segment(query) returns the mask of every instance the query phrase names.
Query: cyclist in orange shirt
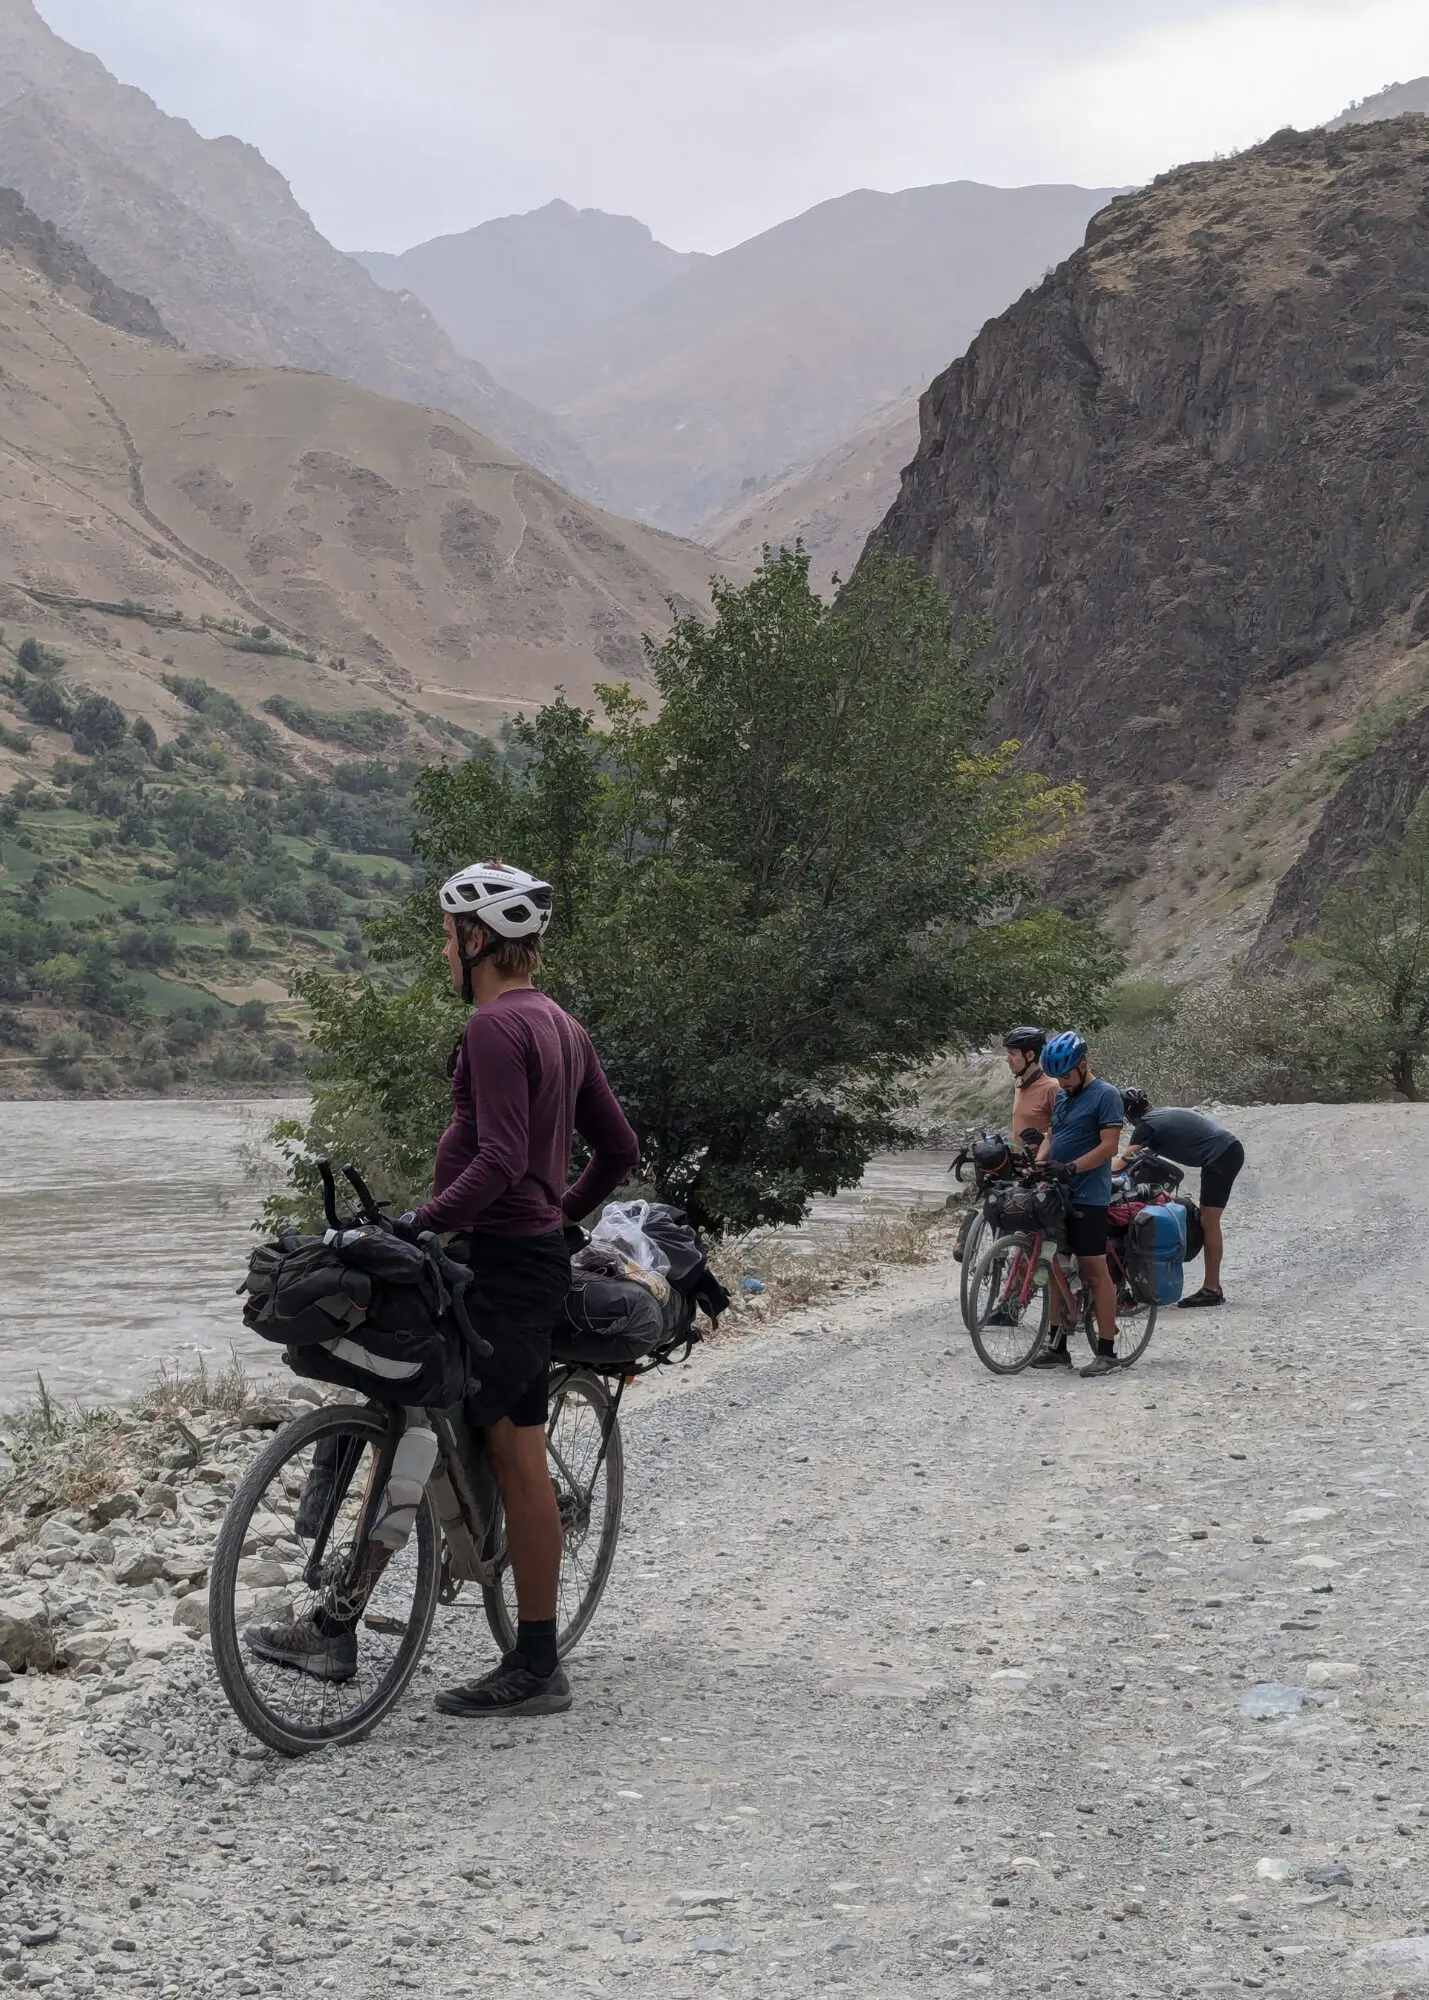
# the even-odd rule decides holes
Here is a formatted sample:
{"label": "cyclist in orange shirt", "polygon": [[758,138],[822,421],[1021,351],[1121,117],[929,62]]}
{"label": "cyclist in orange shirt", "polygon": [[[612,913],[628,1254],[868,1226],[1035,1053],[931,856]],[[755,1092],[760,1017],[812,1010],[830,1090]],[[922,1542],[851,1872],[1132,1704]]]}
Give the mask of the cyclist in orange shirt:
{"label": "cyclist in orange shirt", "polygon": [[1059,1095],[1059,1086],[1055,1080],[1045,1075],[1041,1067],[1041,1054],[1047,1039],[1042,1029],[1030,1026],[1010,1028],[1002,1037],[1008,1066],[1013,1076],[1013,1100],[1011,1136],[1014,1147],[1021,1146],[1024,1130],[1036,1129],[1040,1140],[1050,1136],[1055,1105]]}

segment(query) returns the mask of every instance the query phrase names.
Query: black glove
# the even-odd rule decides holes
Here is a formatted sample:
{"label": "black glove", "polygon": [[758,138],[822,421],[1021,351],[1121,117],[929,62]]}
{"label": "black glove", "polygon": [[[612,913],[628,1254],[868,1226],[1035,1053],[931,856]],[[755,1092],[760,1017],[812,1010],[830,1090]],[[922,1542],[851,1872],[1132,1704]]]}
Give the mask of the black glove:
{"label": "black glove", "polygon": [[399,1238],[415,1245],[418,1240],[418,1233],[415,1226],[416,1211],[409,1210],[393,1220],[393,1231]]}
{"label": "black glove", "polygon": [[1041,1164],[1039,1171],[1046,1180],[1059,1183],[1067,1183],[1074,1177],[1075,1167],[1071,1162],[1049,1160]]}

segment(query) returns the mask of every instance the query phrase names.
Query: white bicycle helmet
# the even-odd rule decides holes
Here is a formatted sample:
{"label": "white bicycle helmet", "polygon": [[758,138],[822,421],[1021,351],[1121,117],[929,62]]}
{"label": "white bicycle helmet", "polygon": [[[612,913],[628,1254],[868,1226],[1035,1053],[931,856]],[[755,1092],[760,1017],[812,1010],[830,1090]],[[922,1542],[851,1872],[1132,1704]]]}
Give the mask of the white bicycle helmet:
{"label": "white bicycle helmet", "polygon": [[494,936],[506,941],[543,936],[550,925],[554,892],[549,884],[520,869],[481,862],[461,870],[446,881],[440,891],[440,905],[448,913],[473,917]]}
{"label": "white bicycle helmet", "polygon": [[460,951],[463,999],[469,1006],[474,1000],[473,974],[483,961],[508,941],[541,938],[548,928],[552,917],[553,892],[550,885],[525,871],[492,863],[477,863],[456,873],[443,884],[438,895],[442,909],[450,914],[471,917],[489,933],[488,943],[476,954]]}

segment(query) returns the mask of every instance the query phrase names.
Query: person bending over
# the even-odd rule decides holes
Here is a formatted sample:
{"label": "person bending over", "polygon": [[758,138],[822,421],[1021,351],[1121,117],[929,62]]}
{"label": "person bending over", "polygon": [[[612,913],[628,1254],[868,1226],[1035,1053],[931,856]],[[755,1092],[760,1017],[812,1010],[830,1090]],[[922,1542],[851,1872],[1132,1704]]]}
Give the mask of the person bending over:
{"label": "person bending over", "polygon": [[[1042,1054],[1042,1069],[1060,1085],[1050,1134],[1037,1155],[1050,1177],[1065,1184],[1071,1205],[1068,1221],[1068,1245],[1093,1296],[1098,1336],[1095,1356],[1080,1375],[1095,1379],[1117,1371],[1115,1289],[1106,1256],[1113,1159],[1124,1123],[1122,1099],[1114,1087],[1092,1074],[1085,1039],[1071,1031],[1050,1040]],[[1063,1322],[1032,1366],[1070,1365],[1067,1343],[1068,1328]]]}
{"label": "person bending over", "polygon": [[1243,1145],[1231,1131],[1203,1114],[1190,1109],[1166,1107],[1154,1109],[1146,1092],[1132,1087],[1124,1095],[1124,1108],[1134,1127],[1125,1156],[1148,1149],[1183,1166],[1195,1166],[1201,1169],[1200,1206],[1204,1235],[1202,1287],[1178,1302],[1184,1308],[1205,1308],[1224,1304],[1221,1280],[1224,1246],[1222,1219],[1235,1181],[1246,1161]]}

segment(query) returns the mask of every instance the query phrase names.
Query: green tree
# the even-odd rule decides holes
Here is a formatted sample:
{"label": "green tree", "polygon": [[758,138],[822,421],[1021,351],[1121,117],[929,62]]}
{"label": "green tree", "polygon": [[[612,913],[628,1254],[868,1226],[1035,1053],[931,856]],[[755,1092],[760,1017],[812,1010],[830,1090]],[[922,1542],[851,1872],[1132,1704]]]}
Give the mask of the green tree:
{"label": "green tree", "polygon": [[1397,845],[1375,856],[1362,876],[1327,897],[1318,932],[1307,950],[1328,969],[1346,1005],[1335,1030],[1344,1060],[1350,1069],[1389,1085],[1397,1094],[1416,1102],[1421,1094],[1419,1070],[1429,1049],[1429,792],[1423,792]]}
{"label": "green tree", "polygon": [[[935,584],[890,558],[866,566],[833,607],[812,591],[802,550],[767,559],[745,590],[716,586],[712,624],[685,617],[646,655],[661,707],[653,720],[627,687],[601,689],[605,726],[561,697],[514,727],[507,751],[419,776],[417,848],[434,876],[472,859],[501,856],[544,873],[557,891],[546,986],[585,1021],[642,1138],[648,1181],[711,1230],[797,1221],[814,1195],[855,1181],[874,1150],[900,1142],[911,1075],[937,1052],[974,1045],[1036,995],[1047,1011],[1092,1018],[1101,989],[1121,971],[1121,958],[1095,931],[1024,909],[1030,857],[1059,838],[1079,796],[1022,769],[1015,744],[985,747],[993,684],[986,625],[954,616]],[[402,966],[398,981],[301,979],[322,1058],[311,1140],[362,1152],[404,1198],[421,1191],[446,1113],[445,1060],[463,1021],[435,952],[440,916],[429,888],[372,931],[376,952]]]}

